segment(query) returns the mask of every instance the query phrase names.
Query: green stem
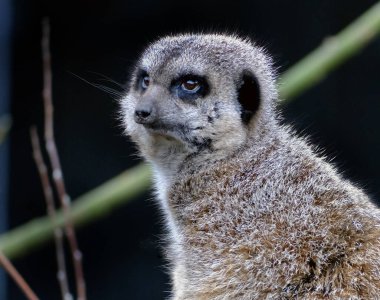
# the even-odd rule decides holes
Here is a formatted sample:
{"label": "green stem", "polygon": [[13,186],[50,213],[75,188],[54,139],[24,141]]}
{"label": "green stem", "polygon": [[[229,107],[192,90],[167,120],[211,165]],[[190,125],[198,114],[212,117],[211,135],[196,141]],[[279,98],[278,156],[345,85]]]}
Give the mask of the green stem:
{"label": "green stem", "polygon": [[325,77],[329,73],[362,49],[380,33],[380,2],[378,2],[357,19],[335,36],[326,38],[322,45],[314,50],[295,65],[285,72],[281,78],[279,90],[283,105],[309,88],[315,85]]}
{"label": "green stem", "polygon": [[[307,56],[293,67],[283,74],[280,86],[280,97],[288,101],[314,85],[335,68],[360,50],[380,33],[380,1],[335,37],[328,38],[322,45]],[[74,201],[72,208],[72,217],[75,225],[83,225],[107,215],[114,209],[130,201],[136,196],[147,190],[150,185],[150,168],[145,165],[140,165],[123,173]],[[10,258],[15,258],[31,250],[51,238],[53,233],[53,226],[48,218],[44,217],[33,220],[0,236],[0,249]],[[62,212],[60,213],[57,222],[60,227],[63,223]]]}
{"label": "green stem", "polygon": [[[126,171],[109,181],[80,197],[73,202],[71,213],[71,217],[73,222],[76,226],[80,226],[110,214],[113,210],[129,201],[149,188],[150,184],[150,168],[146,165],[140,165]],[[0,248],[9,259],[15,258],[23,254],[27,253],[32,249],[52,238],[54,226],[48,217],[41,217],[33,220],[10,231],[0,236]],[[64,221],[62,211],[57,214],[56,226],[64,226]]]}

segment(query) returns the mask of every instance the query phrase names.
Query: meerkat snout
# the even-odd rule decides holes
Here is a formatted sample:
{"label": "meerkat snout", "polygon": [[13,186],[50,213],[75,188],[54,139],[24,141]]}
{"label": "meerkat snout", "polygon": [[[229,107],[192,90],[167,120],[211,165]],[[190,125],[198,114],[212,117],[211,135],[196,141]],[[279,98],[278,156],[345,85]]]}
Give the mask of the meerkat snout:
{"label": "meerkat snout", "polygon": [[135,113],[135,119],[136,123],[141,124],[149,124],[153,122],[154,120],[154,114],[151,112],[153,112],[152,105],[146,104],[144,105],[140,105],[136,108]]}
{"label": "meerkat snout", "polygon": [[136,105],[134,115],[134,119],[136,123],[141,124],[146,126],[150,126],[154,124],[159,118],[157,107],[157,103],[161,96],[160,89],[153,87],[142,96],[140,100]]}

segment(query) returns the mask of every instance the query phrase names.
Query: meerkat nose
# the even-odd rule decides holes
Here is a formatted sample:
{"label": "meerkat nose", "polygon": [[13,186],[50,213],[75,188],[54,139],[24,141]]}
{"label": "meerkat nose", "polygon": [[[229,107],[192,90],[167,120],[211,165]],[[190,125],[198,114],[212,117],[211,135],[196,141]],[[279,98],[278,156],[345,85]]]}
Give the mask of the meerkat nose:
{"label": "meerkat nose", "polygon": [[153,123],[155,118],[154,117],[153,107],[149,105],[143,105],[136,108],[134,118],[136,123],[143,124],[149,124]]}
{"label": "meerkat nose", "polygon": [[141,119],[145,119],[150,116],[151,112],[150,111],[142,110],[136,110],[135,113],[136,116]]}

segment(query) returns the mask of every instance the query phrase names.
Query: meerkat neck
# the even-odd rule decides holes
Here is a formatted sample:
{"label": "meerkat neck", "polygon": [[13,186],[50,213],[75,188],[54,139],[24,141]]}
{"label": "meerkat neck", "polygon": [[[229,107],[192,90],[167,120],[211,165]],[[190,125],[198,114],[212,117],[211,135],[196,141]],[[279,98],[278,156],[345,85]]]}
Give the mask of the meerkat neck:
{"label": "meerkat neck", "polygon": [[272,129],[277,126],[276,122],[271,122],[270,125],[257,123],[256,122],[257,128],[248,136],[240,136],[231,143],[228,141],[222,141],[214,142],[209,148],[205,148],[200,151],[194,151],[194,149],[189,149],[184,146],[175,148],[169,147],[158,156],[149,159],[153,167],[156,177],[160,178],[160,182],[166,181],[165,186],[169,187],[178,177],[179,175],[183,176],[187,173],[195,173],[204,168],[209,168],[217,162],[220,161],[233,158],[241,149],[252,148],[252,152],[256,145],[262,144],[262,140],[268,138],[268,132],[272,132],[271,137],[273,138],[276,134],[276,130]]}
{"label": "meerkat neck", "polygon": [[165,158],[155,159],[151,159],[150,162],[153,168],[156,178],[160,184],[165,182],[164,186],[169,187],[176,179],[179,173],[181,173],[186,170],[197,169],[204,165],[209,164],[222,159],[226,159],[226,151],[202,151],[202,153],[191,152],[187,153],[174,153],[168,154]]}

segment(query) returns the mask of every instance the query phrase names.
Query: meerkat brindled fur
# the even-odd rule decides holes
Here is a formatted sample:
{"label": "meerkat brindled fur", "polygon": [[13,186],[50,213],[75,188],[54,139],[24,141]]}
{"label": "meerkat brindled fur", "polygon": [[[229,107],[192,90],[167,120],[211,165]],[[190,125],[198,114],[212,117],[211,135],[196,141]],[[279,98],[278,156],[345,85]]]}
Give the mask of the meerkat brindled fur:
{"label": "meerkat brindled fur", "polygon": [[364,192],[343,178],[334,167],[316,153],[306,140],[296,136],[289,127],[280,124],[276,109],[277,91],[272,62],[264,50],[250,41],[233,36],[214,34],[189,34],[162,38],[148,47],[142,55],[131,78],[129,91],[122,100],[122,113],[127,133],[137,145],[141,153],[153,167],[157,196],[164,213],[168,232],[168,257],[173,288],[171,298],[176,300],[195,299],[380,299],[380,212]]}

